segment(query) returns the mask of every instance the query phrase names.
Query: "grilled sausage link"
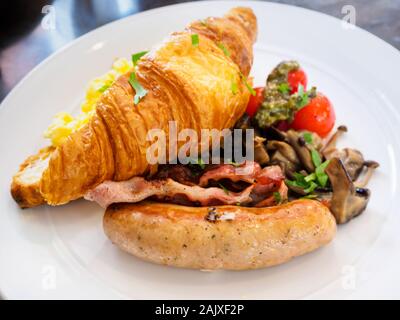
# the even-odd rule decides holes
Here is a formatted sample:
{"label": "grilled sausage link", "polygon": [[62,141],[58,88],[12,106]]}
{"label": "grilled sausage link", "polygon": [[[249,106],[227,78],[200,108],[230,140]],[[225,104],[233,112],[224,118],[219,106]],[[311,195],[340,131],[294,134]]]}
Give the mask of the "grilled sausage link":
{"label": "grilled sausage link", "polygon": [[143,202],[136,204],[117,204],[109,206],[104,217],[104,230],[111,241],[123,250],[145,260],[160,264],[178,267],[213,270],[218,269],[240,270],[261,268],[280,264],[293,258],[314,250],[330,242],[336,233],[336,223],[328,208],[314,200],[297,200],[279,206],[263,208],[251,208],[235,206],[192,207],[161,203]]}

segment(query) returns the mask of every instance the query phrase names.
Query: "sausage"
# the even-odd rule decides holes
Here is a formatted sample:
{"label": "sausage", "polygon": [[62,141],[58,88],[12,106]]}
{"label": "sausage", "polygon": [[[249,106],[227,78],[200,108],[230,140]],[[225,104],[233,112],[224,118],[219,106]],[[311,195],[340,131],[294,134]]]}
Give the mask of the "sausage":
{"label": "sausage", "polygon": [[124,251],[150,262],[177,267],[212,270],[218,269],[237,270],[254,269],[277,265],[316,249],[330,242],[336,233],[336,223],[328,208],[316,201],[303,199],[294,201],[274,207],[256,208],[233,206],[201,207],[192,207],[147,201],[136,204],[115,204],[108,207],[103,222],[105,232],[112,242]]}

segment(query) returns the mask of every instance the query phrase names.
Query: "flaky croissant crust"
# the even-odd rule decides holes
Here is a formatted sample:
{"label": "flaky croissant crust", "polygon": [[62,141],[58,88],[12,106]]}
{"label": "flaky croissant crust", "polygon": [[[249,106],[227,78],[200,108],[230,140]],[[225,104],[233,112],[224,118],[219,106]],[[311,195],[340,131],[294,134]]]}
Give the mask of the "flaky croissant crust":
{"label": "flaky croissant crust", "polygon": [[[232,127],[245,110],[250,94],[240,77],[249,75],[253,59],[252,46],[255,40],[257,31],[256,17],[249,8],[234,8],[222,18],[210,18],[192,23],[182,32],[174,33],[159,46],[151,51],[139,61],[136,71],[137,79],[149,93],[135,106],[133,102],[135,93],[128,81],[129,73],[122,76],[101,96],[94,115],[86,126],[75,132],[59,147],[52,154],[47,168],[43,173],[40,183],[40,193],[46,203],[53,205],[63,204],[81,197],[89,190],[105,180],[125,180],[137,175],[142,175],[156,169],[149,165],[146,159],[146,150],[149,144],[145,137],[149,129],[162,129],[168,133],[168,121],[177,121],[178,130],[185,128],[195,129],[199,134],[201,129],[220,129]],[[195,33],[199,36],[199,46],[193,46],[191,35]],[[237,93],[232,92],[232,81],[237,82]],[[228,50],[222,50],[222,46]]]}

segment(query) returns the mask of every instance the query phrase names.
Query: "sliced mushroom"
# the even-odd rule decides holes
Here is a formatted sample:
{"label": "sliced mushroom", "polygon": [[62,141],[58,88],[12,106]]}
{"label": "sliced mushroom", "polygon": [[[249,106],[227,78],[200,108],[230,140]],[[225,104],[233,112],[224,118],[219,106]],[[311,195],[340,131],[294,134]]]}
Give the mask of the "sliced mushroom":
{"label": "sliced mushroom", "polygon": [[355,149],[345,148],[340,150],[336,149],[332,152],[329,152],[326,156],[325,154],[326,159],[338,158],[342,161],[344,166],[352,181],[355,181],[359,176],[363,169],[365,161],[361,152]]}
{"label": "sliced mushroom", "polygon": [[332,158],[328,166],[325,171],[329,178],[333,191],[332,198],[330,202],[330,209],[338,224],[343,224],[362,213],[366,207],[370,197],[370,193],[368,189],[357,188],[353,183],[348,173],[347,173],[343,163],[339,158]]}
{"label": "sliced mushroom", "polygon": [[288,143],[292,146],[296,153],[301,163],[307,171],[309,173],[310,173],[315,171],[315,167],[312,160],[310,150],[307,146],[305,142],[303,137],[297,132],[293,130],[289,130],[286,134],[286,136]]}
{"label": "sliced mushroom", "polygon": [[331,137],[321,151],[324,157],[328,159],[329,158],[331,158],[330,153],[335,152],[338,139],[345,133],[347,132],[347,127],[343,125],[342,125],[338,127],[337,130]]}
{"label": "sliced mushroom", "polygon": [[365,168],[366,166],[366,171],[363,176],[361,180],[357,180],[355,183],[356,187],[361,188],[365,188],[368,183],[375,169],[379,167],[379,163],[378,163],[375,161],[365,161],[364,164]]}
{"label": "sliced mushroom", "polygon": [[268,141],[267,146],[267,150],[275,150],[271,157],[271,163],[279,165],[285,173],[286,177],[293,178],[293,173],[299,170],[300,164],[299,160],[295,151],[288,143],[280,141],[272,140],[274,141]]}
{"label": "sliced mushroom", "polygon": [[264,165],[268,164],[270,160],[270,158],[266,149],[264,145],[264,143],[266,139],[259,136],[256,136],[254,139],[254,158],[256,162],[263,166]]}

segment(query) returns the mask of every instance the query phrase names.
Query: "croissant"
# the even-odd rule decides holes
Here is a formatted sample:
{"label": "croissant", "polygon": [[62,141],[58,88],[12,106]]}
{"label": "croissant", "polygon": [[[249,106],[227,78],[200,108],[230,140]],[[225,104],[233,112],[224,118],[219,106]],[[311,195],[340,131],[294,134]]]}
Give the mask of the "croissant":
{"label": "croissant", "polygon": [[[71,134],[64,143],[56,148],[44,148],[36,155],[29,158],[21,165],[20,170],[13,178],[11,189],[12,196],[21,207],[31,207],[46,203],[50,205],[60,205],[81,197],[89,190],[106,180],[119,181],[146,174],[155,170],[146,160],[146,149],[150,146],[146,138],[148,130],[156,128],[168,131],[169,121],[176,121],[178,129],[191,128],[200,133],[201,129],[221,129],[231,127],[245,111],[250,93],[243,78],[248,76],[253,62],[252,46],[256,38],[257,29],[256,18],[251,9],[245,8],[234,8],[221,18],[209,18],[189,24],[184,31],[171,34],[165,41],[140,59],[136,68],[136,78],[147,93],[138,103],[134,104],[135,92],[129,82],[130,73],[121,76],[103,93],[96,106],[95,113],[85,126]],[[193,45],[193,34],[198,36],[198,44]],[[235,93],[232,89],[232,80],[238,85]]]}

